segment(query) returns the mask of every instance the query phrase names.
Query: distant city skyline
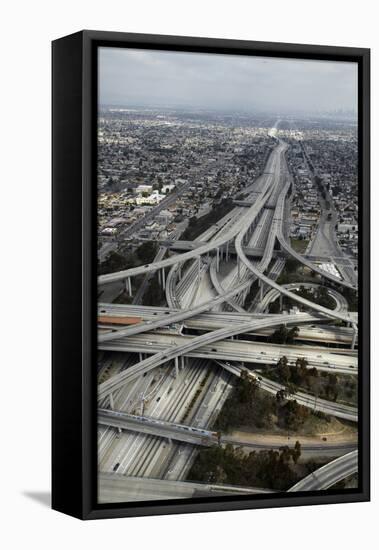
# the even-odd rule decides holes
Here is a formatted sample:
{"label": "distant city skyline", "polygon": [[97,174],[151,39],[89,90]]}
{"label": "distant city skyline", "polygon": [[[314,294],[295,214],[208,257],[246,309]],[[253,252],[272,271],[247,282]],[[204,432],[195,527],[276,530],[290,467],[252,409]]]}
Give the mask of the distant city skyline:
{"label": "distant city skyline", "polygon": [[100,105],[138,106],[151,106],[165,108],[187,108],[289,114],[303,113],[357,112],[357,63],[222,55],[114,48],[99,48],[99,101]]}

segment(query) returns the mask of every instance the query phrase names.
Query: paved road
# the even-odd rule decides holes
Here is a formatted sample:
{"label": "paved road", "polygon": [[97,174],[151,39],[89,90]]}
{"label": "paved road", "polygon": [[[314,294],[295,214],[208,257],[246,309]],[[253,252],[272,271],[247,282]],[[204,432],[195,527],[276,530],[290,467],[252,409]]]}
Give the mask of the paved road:
{"label": "paved road", "polygon": [[177,499],[201,497],[234,495],[245,494],[274,493],[274,491],[261,488],[241,487],[237,486],[187,482],[176,480],[156,479],[145,477],[134,477],[126,476],[115,473],[106,473],[100,472],[98,476],[99,483],[98,488],[98,497],[100,503],[110,503],[136,501]]}
{"label": "paved road", "polygon": [[[312,310],[330,317],[342,320],[348,323],[353,322],[353,316],[349,313],[345,313],[331,310],[315,303],[305,299],[286,289],[269,278],[254,264],[248,259],[243,250],[243,240],[248,229],[248,224],[239,233],[236,237],[235,242],[238,255],[243,264],[260,280],[260,284],[263,284],[275,289],[281,294],[302,305]],[[301,262],[315,271],[323,271],[312,267],[312,264],[294,252],[285,240],[282,231],[282,215],[277,214],[274,218],[276,234],[282,246],[286,248],[289,253]],[[288,183],[279,197],[278,205],[284,206],[285,195],[288,190]],[[321,273],[325,278],[325,271]],[[331,275],[329,279],[334,278]],[[351,286],[346,283],[345,286]]]}
{"label": "paved road", "polygon": [[[253,319],[258,319],[269,318],[272,314],[252,312],[227,312],[209,311],[184,320],[181,324],[187,328],[208,331],[226,327],[232,324],[238,324]],[[317,324],[303,326],[303,314],[299,312],[299,317],[298,322],[300,331],[298,339],[303,340],[320,341],[328,343],[351,343],[353,331],[350,327],[345,327],[319,324],[324,318],[315,316],[313,322]],[[152,321],[159,317],[177,312],[179,310],[172,308],[148,306],[138,306],[118,304],[98,303],[98,314],[113,315],[118,317],[123,316],[127,317],[134,316],[139,317],[144,321]],[[272,334],[272,329],[257,329],[253,334],[262,334],[267,335]],[[104,330],[109,330],[109,326],[103,325]]]}
{"label": "paved road", "polygon": [[[344,312],[348,312],[348,304],[346,298],[341,294],[333,289],[330,289],[319,284],[311,283],[301,283],[294,283],[283,285],[282,284],[283,288],[290,290],[298,290],[302,288],[307,289],[317,289],[322,288],[326,289],[327,294],[334,300],[335,304],[335,310]],[[267,310],[269,304],[277,300],[280,296],[280,292],[276,289],[272,289],[267,292],[263,298],[258,304],[256,308],[256,312],[263,312]]]}
{"label": "paved road", "polygon": [[329,463],[315,471],[292,487],[287,491],[292,492],[318,490],[324,490],[331,487],[340,481],[358,472],[358,451],[355,450]]}
{"label": "paved road", "polygon": [[[169,361],[207,344],[211,344],[215,342],[254,330],[258,328],[266,328],[280,326],[283,322],[283,315],[278,315],[268,319],[255,320],[238,325],[216,330],[194,338],[181,346],[171,346],[164,351],[156,354],[145,360],[112,377],[98,386],[98,399],[101,399],[118,389],[127,382]],[[297,322],[299,318],[297,314],[290,314],[285,317],[289,323],[293,322]],[[308,320],[313,318],[309,316]]]}
{"label": "paved road", "polygon": [[[209,344],[190,351],[185,355],[192,357],[210,358],[231,361],[238,361],[264,365],[269,364],[276,365],[280,358],[286,356],[290,364],[296,364],[297,359],[302,358],[307,359],[309,369],[315,367],[322,371],[350,374],[358,374],[358,363],[355,351],[312,346],[271,344],[236,339],[232,340],[219,341],[216,346]],[[106,351],[113,351],[154,354],[162,352],[172,346],[182,346],[197,337],[191,335],[171,334],[145,333],[134,336],[99,344],[98,349]]]}
{"label": "paved road", "polygon": [[[318,411],[333,416],[354,422],[358,422],[358,411],[355,407],[323,399],[302,391],[298,391],[286,397],[295,400],[300,404],[314,411]],[[224,361],[216,361],[219,365],[233,374],[240,377],[243,370],[248,371],[250,375],[257,379],[261,388],[275,396],[279,390],[286,390],[286,387],[263,376],[259,371],[254,372],[237,363],[232,364]]]}
{"label": "paved road", "polygon": [[[288,245],[285,241],[282,230],[284,201],[290,182],[286,184],[279,196],[268,241],[266,245],[264,254],[258,266],[252,264],[243,252],[244,240],[256,218],[279,185],[282,177],[281,165],[284,161],[285,144],[281,143],[273,152],[271,162],[274,172],[268,175],[265,184],[253,206],[247,210],[246,214],[223,235],[193,251],[159,262],[99,277],[99,283],[107,283],[139,274],[145,273],[176,264],[181,263],[185,260],[195,258],[214,249],[220,248],[236,236],[235,243],[237,252],[242,264],[264,283],[276,289],[283,294],[311,309],[329,316],[350,323],[353,316],[325,308],[294,294],[273,282],[270,278],[262,274],[267,267],[271,260],[276,236],[291,255],[298,256]],[[166,322],[178,322],[207,310],[237,295],[252,283],[248,280],[243,282],[232,290],[201,305],[173,315]],[[141,325],[125,328],[121,334],[126,335],[135,334],[150,328]],[[118,337],[111,333],[98,335],[99,341],[108,341]],[[157,328],[164,325],[159,320],[152,323],[152,328]],[[299,257],[302,262],[317,271],[313,264]],[[324,277],[326,272],[322,272]],[[332,274],[329,278],[333,279]]]}
{"label": "paved road", "polygon": [[[249,433],[245,440],[242,436],[237,438],[224,435],[218,436],[217,432],[195,426],[185,425],[156,418],[138,415],[133,415],[120,411],[115,411],[107,409],[98,409],[98,423],[105,426],[109,426],[119,429],[152,435],[170,440],[174,440],[195,445],[208,447],[217,445],[231,444],[235,446],[248,447],[256,450],[273,449],[280,449],[286,443],[277,441],[278,437],[274,435],[270,441],[270,436],[266,437],[264,443],[258,436],[258,441],[254,441],[254,437]],[[331,455],[335,453],[339,454],[356,448],[356,444],[350,440],[337,443],[332,441],[320,441],[317,443],[310,443],[300,437],[296,439],[300,441],[303,451],[312,452],[315,454],[327,452]]]}

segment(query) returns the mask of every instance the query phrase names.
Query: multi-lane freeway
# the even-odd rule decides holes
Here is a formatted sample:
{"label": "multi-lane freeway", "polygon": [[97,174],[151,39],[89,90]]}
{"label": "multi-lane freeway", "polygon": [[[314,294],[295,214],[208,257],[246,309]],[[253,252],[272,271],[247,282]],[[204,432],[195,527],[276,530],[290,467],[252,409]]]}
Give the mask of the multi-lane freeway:
{"label": "multi-lane freeway", "polygon": [[[176,250],[183,252],[163,258],[168,243],[163,243],[153,263],[99,277],[100,287],[125,281],[130,290],[130,278],[144,274],[145,280],[136,300],[148,285],[150,274],[158,273],[169,307],[99,304],[99,315],[136,316],[140,321],[127,326],[113,326],[100,322],[98,337],[99,349],[125,359],[121,368],[112,369],[99,385],[98,402],[113,409],[116,401],[118,410],[102,409],[99,414],[100,466],[109,472],[122,471],[129,476],[103,475],[100,481],[101,498],[125,498],[126,487],[139,496],[148,492],[166,495],[158,498],[181,498],[197,488],[173,489],[168,480],[184,479],[195,456],[195,446],[227,442],[224,436],[215,435],[210,428],[231,388],[226,377],[240,374],[248,362],[256,369],[262,364],[275,364],[284,354],[294,365],[299,357],[306,357],[309,366],[336,373],[357,374],[357,314],[348,310],[348,304],[342,293],[344,288],[355,290],[355,283],[340,270],[340,278],[319,268],[317,257],[297,254],[287,241],[286,214],[293,182],[287,168],[286,155],[288,145],[271,133],[278,143],[269,156],[264,172],[246,191],[244,200],[192,243],[176,243]],[[299,285],[281,285],[276,282],[289,256],[315,274],[315,285],[324,284],[335,303],[334,309],[325,308],[293,292]],[[299,391],[290,396],[308,408],[354,422],[358,421],[355,407],[332,402]],[[322,345],[276,345],[239,338],[244,334],[266,337],[282,324],[300,327],[296,342],[316,342]],[[285,295],[302,309],[270,316],[263,313],[271,302]],[[143,475],[145,480],[154,471],[166,481],[150,492],[130,475]],[[283,387],[255,372],[262,389],[275,395]],[[350,458],[345,467],[333,465],[328,479],[335,483],[338,476],[349,471]],[[326,447],[336,456],[352,448],[320,444],[324,453]],[[258,285],[258,291],[248,308],[245,301],[253,284]],[[155,415],[144,414],[145,402],[150,409],[153,400]],[[173,387],[175,391],[162,406],[161,394],[168,396]],[[214,360],[223,368],[214,372]],[[194,415],[191,424],[180,421]],[[160,367],[169,364],[173,368],[160,371]],[[141,414],[130,413],[137,408],[142,407]],[[326,344],[337,344],[338,348],[327,348]],[[133,360],[138,353],[140,361]]]}
{"label": "multi-lane freeway", "polygon": [[[312,318],[314,324],[304,324],[304,313],[299,313],[297,322],[299,330],[299,334],[294,338],[298,340],[307,340],[330,344],[350,344],[352,339],[353,329],[349,327],[337,326],[321,324],[321,321],[325,319],[319,315]],[[224,327],[231,324],[239,324],[254,318],[259,319],[270,317],[270,314],[259,313],[235,312],[228,312],[227,317],[224,312],[212,311],[208,311],[188,318],[178,325],[190,329],[195,329],[199,331],[209,331]],[[149,321],[154,321],[158,318],[167,319],[163,316],[178,312],[175,308],[144,306],[137,306],[118,304],[98,303],[98,314],[101,315],[121,317],[135,317],[142,320],[142,324],[149,326]],[[268,336],[272,334],[273,329],[258,329],[252,334]],[[118,330],[114,325],[111,329],[110,324],[103,324],[99,324],[100,331]],[[171,329],[167,328],[163,330],[169,331]],[[285,317],[283,319],[285,323]]]}
{"label": "multi-lane freeway", "polygon": [[[98,398],[101,399],[115,391],[127,382],[148,372],[162,364],[186,354],[205,345],[209,345],[222,340],[260,328],[265,328],[279,326],[283,323],[283,315],[271,316],[273,317],[258,320],[254,320],[238,325],[216,330],[193,338],[180,345],[171,345],[161,352],[155,354],[151,357],[143,360],[124,371],[117,374],[108,380],[99,385],[98,390]],[[294,323],[299,319],[297,314],[289,314],[286,318],[288,323]],[[117,338],[122,331],[113,334],[113,340]]]}
{"label": "multi-lane freeway", "polygon": [[184,482],[176,480],[158,479],[146,477],[138,477],[126,476],[115,473],[100,472],[98,477],[99,481],[99,503],[109,503],[154,500],[161,500],[217,496],[238,495],[244,495],[275,492],[268,489],[204,483]]}
{"label": "multi-lane freeway", "polygon": [[[357,375],[357,359],[356,352],[349,350],[342,350],[338,348],[330,348],[310,346],[271,344],[238,339],[231,340],[227,339],[217,342],[216,346],[210,343],[181,354],[185,356],[244,362],[259,365],[276,365],[281,357],[286,357],[290,364],[296,364],[297,359],[306,358],[309,369],[314,367],[322,371]],[[163,334],[157,333],[156,334],[145,333],[133,336],[99,344],[99,350],[154,354],[162,352],[173,346],[181,348],[196,338],[195,336],[171,333]]]}

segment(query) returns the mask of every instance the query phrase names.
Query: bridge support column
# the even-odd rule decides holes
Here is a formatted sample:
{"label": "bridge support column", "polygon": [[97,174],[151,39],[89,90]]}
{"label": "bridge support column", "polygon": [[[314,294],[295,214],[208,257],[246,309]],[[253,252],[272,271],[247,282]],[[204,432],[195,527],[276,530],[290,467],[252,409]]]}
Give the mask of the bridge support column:
{"label": "bridge support column", "polygon": [[110,409],[113,410],[114,410],[114,404],[113,393],[110,393],[109,397],[110,403]]}
{"label": "bridge support column", "polygon": [[237,261],[238,275],[238,281],[240,278],[240,263],[241,261],[238,255]]}
{"label": "bridge support column", "polygon": [[280,299],[279,297],[280,305],[280,312],[282,312],[283,306],[283,296],[284,295],[280,294]]}
{"label": "bridge support column", "polygon": [[175,358],[175,378],[177,378],[179,373],[179,363],[177,355]]}
{"label": "bridge support column", "polygon": [[260,297],[260,301],[262,301],[263,297],[264,284],[263,284],[261,280],[259,280]]}
{"label": "bridge support column", "polygon": [[219,249],[218,247],[216,250],[216,269],[218,273],[219,270],[220,257]]}
{"label": "bridge support column", "polygon": [[182,370],[184,369],[185,365],[185,357],[183,356],[181,356],[181,366]]}
{"label": "bridge support column", "polygon": [[199,255],[198,260],[198,274],[197,272],[198,283],[200,283],[200,274],[201,262],[201,258]]}
{"label": "bridge support column", "polygon": [[162,284],[161,272],[159,269],[158,271],[158,282],[161,287]]}
{"label": "bridge support column", "polygon": [[130,278],[127,278],[125,281],[125,289],[129,296],[132,296],[132,287]]}
{"label": "bridge support column", "polygon": [[357,327],[354,323],[353,326],[353,333],[351,345],[351,349],[354,350],[356,344],[357,334]]}
{"label": "bridge support column", "polygon": [[165,270],[166,269],[162,268],[162,287],[164,291],[165,289],[165,285],[166,281],[165,276]]}
{"label": "bridge support column", "polygon": [[228,261],[229,257],[229,240],[226,244],[226,261]]}
{"label": "bridge support column", "polygon": [[139,352],[139,361],[140,363],[143,359],[143,356],[141,352]]}

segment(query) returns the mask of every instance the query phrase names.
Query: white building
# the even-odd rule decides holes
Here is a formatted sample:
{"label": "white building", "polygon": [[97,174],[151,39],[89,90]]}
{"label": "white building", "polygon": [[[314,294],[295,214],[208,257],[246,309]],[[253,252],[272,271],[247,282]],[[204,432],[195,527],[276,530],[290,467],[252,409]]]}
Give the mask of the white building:
{"label": "white building", "polygon": [[158,190],[154,190],[148,197],[144,197],[140,196],[136,198],[136,204],[139,205],[156,205],[160,203],[165,197],[165,195],[161,194],[160,194]]}
{"label": "white building", "polygon": [[145,185],[141,184],[136,187],[135,192],[137,194],[147,193],[151,193],[153,189],[153,186],[151,185]]}

